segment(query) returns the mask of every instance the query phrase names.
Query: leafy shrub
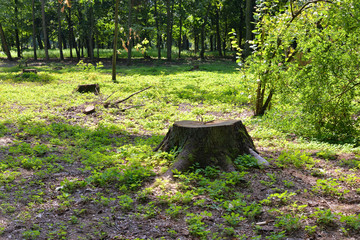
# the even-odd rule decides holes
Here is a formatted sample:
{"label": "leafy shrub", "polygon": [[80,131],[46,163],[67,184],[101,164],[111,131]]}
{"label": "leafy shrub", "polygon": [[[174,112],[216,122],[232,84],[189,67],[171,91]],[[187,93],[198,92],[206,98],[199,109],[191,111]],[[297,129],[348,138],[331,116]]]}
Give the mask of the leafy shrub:
{"label": "leafy shrub", "polygon": [[309,154],[298,151],[293,152],[291,151],[285,151],[280,154],[280,156],[275,160],[275,164],[280,167],[287,167],[291,165],[295,166],[297,168],[306,168],[311,169],[318,161],[315,160],[309,156]]}
{"label": "leafy shrub", "polygon": [[87,182],[85,181],[79,180],[75,178],[75,179],[70,180],[66,178],[60,183],[61,187],[61,191],[65,192],[66,193],[71,193],[76,192],[74,191],[80,188],[83,188],[87,186]]}
{"label": "leafy shrub", "polygon": [[257,159],[250,155],[245,154],[237,157],[234,161],[235,165],[240,169],[247,168],[258,168],[261,166],[258,163]]}
{"label": "leafy shrub", "polygon": [[360,230],[360,215],[353,214],[351,215],[345,215],[341,216],[340,220],[341,222],[345,222],[348,227],[352,228],[352,229],[357,231]]}
{"label": "leafy shrub", "polygon": [[286,214],[278,217],[277,218],[275,225],[277,227],[279,227],[285,230],[289,233],[299,229],[301,226],[301,222],[299,217],[293,216],[290,214]]}
{"label": "leafy shrub", "polygon": [[335,224],[336,219],[337,220],[336,216],[330,209],[324,210],[317,208],[316,209],[318,210],[314,212],[314,213],[309,216],[311,217],[315,217],[317,223],[323,225],[323,226],[327,226]]}
{"label": "leafy shrub", "polygon": [[126,195],[122,195],[117,197],[119,201],[118,203],[121,209],[127,211],[131,210],[133,207],[133,202],[134,202],[132,198],[130,196]]}

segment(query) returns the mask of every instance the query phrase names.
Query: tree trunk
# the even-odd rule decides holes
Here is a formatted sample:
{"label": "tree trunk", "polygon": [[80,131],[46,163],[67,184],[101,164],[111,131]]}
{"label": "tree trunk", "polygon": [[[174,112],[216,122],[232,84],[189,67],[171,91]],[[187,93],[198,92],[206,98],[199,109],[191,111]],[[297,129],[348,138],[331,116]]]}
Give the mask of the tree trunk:
{"label": "tree trunk", "polygon": [[223,47],[223,55],[225,58],[226,54],[226,43],[227,41],[228,29],[227,16],[225,16],[225,30],[224,34]]}
{"label": "tree trunk", "polygon": [[252,22],[253,20],[254,2],[254,0],[246,0],[245,17],[246,35],[245,37],[246,39],[244,52],[244,56],[245,58],[251,54],[250,44],[249,41],[251,41],[253,38],[252,30],[253,30]]}
{"label": "tree trunk", "polygon": [[37,56],[36,47],[37,49],[36,42],[36,34],[35,17],[35,0],[32,0],[32,14],[33,30],[33,46],[34,56],[34,60],[37,60]]}
{"label": "tree trunk", "polygon": [[69,41],[70,57],[72,60],[73,56],[72,52],[73,44],[73,29],[71,15],[71,8],[68,8],[68,12],[67,19],[69,32],[68,35]]}
{"label": "tree trunk", "polygon": [[57,9],[58,13],[58,41],[60,57],[61,60],[64,60],[64,58],[62,46],[62,41],[61,24],[61,6],[59,3],[58,7],[58,11]]}
{"label": "tree trunk", "polygon": [[[200,167],[213,166],[217,166],[226,171],[236,171],[235,167],[232,161],[236,159],[239,155],[248,154],[252,154],[251,150],[255,150],[254,144],[245,127],[240,120],[229,120],[225,121],[215,121],[206,123],[193,121],[180,121],[174,123],[163,140],[154,151],[160,150],[168,152],[175,149],[180,151],[175,160],[173,165],[165,174],[165,176],[172,176],[172,171],[177,170],[181,172],[186,170],[195,163],[199,163]],[[268,164],[265,160],[264,164]]]}
{"label": "tree trunk", "polygon": [[18,0],[15,0],[15,6],[14,10],[15,20],[15,37],[17,52],[17,57],[20,58],[21,56],[20,42],[19,35],[19,31],[18,26],[19,22],[18,17]]}
{"label": "tree trunk", "polygon": [[211,1],[209,1],[209,2],[205,16],[203,22],[201,29],[201,47],[200,56],[201,60],[205,60],[205,55],[204,57],[205,49],[205,29],[207,22],[208,17],[211,5]]}
{"label": "tree trunk", "polygon": [[118,32],[118,12],[119,4],[120,0],[116,0],[115,11],[115,29],[114,38],[113,49],[112,66],[112,81],[115,82],[116,82],[116,68],[117,50]]}
{"label": "tree trunk", "polygon": [[48,40],[46,28],[45,10],[45,0],[41,0],[42,19],[43,32],[44,36],[44,41],[45,57],[46,61],[49,61],[48,46]]}
{"label": "tree trunk", "polygon": [[93,9],[93,5],[92,3],[88,3],[90,4],[89,15],[90,26],[88,39],[89,43],[89,51],[90,59],[93,63],[94,59],[94,49],[93,34],[94,22]]}
{"label": "tree trunk", "polygon": [[13,60],[12,59],[9,47],[8,46],[6,39],[1,23],[0,24],[0,34],[2,45],[3,50],[7,56],[9,60]]}
{"label": "tree trunk", "polygon": [[220,22],[219,9],[220,8],[216,7],[216,36],[217,50],[219,51],[219,55],[220,57],[224,56],[222,55],[221,44],[220,29],[219,22]]}
{"label": "tree trunk", "polygon": [[181,56],[181,52],[182,48],[181,44],[182,36],[182,11],[183,13],[182,8],[182,0],[180,0],[179,3],[180,15],[179,24],[180,30],[179,28],[179,33],[178,48],[179,52],[178,53],[178,57],[180,60]]}
{"label": "tree trunk", "polygon": [[172,13],[171,9],[172,7],[171,0],[167,0],[167,35],[167,60],[170,61],[171,61],[172,55],[172,51],[171,53],[172,47]]}
{"label": "tree trunk", "polygon": [[157,2],[159,1],[155,0],[154,5],[155,3],[155,10],[154,14],[156,26],[157,36],[157,44],[156,42],[158,54],[158,59],[161,59],[161,35],[159,25],[159,17],[157,7]]}
{"label": "tree trunk", "polygon": [[127,58],[127,64],[129,65],[131,64],[132,50],[132,46],[131,35],[133,34],[132,31],[131,26],[132,28],[132,0],[128,0],[128,34],[127,41],[128,45]]}
{"label": "tree trunk", "polygon": [[40,33],[37,33],[37,37],[36,37],[38,44],[40,50],[44,49],[44,48],[41,38]]}

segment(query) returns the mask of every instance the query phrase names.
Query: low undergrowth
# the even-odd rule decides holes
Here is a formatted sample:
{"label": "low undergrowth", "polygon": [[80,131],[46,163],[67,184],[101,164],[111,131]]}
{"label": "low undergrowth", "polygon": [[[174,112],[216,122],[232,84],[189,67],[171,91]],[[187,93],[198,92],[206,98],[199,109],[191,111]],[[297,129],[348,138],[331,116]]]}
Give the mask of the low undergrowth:
{"label": "low undergrowth", "polygon": [[[20,68],[1,68],[0,81],[0,239],[15,239],[285,239],[289,238],[310,239],[356,238],[359,233],[360,178],[358,171],[360,160],[360,149],[350,144],[333,144],[305,139],[296,135],[269,128],[259,119],[250,119],[251,111],[247,109],[253,89],[242,83],[234,63],[209,62],[200,64],[199,71],[189,71],[193,63],[187,63],[158,66],[137,65],[130,67],[119,67],[118,85],[111,82],[111,70],[105,67],[86,71],[75,65],[63,66],[55,63],[31,66],[39,71],[38,75],[30,76],[21,75]],[[249,129],[259,152],[270,161],[271,167],[262,169],[251,156],[240,156],[233,160],[237,168],[237,172],[225,173],[214,167],[201,168],[194,166],[186,173],[175,172],[173,180],[160,177],[175,159],[177,152],[152,152],[173,122],[179,120],[197,120],[206,121],[230,118],[241,119]],[[153,88],[135,96],[117,108],[107,108],[97,105],[95,114],[85,115],[82,111],[87,104],[107,97],[115,91],[112,97],[121,99],[148,86]],[[100,95],[74,93],[77,84],[100,83]],[[140,106],[122,111],[128,105]]]}

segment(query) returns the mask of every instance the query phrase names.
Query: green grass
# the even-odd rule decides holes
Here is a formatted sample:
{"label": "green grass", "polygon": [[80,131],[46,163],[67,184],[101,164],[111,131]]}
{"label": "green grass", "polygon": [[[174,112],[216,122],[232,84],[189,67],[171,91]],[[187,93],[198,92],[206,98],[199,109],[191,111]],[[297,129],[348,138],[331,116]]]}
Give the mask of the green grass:
{"label": "green grass", "polygon": [[[83,67],[53,62],[30,67],[38,69],[38,74],[22,74],[19,66],[0,69],[0,211],[3,216],[0,220],[0,238],[49,239],[101,239],[110,238],[129,239],[136,238],[193,239],[281,239],[287,237],[307,238],[313,236],[327,226],[329,218],[334,225],[325,238],[341,230],[351,237],[357,236],[358,218],[354,210],[338,217],[345,204],[350,204],[357,194],[353,189],[360,189],[359,175],[354,169],[358,168],[359,147],[349,144],[330,144],[298,137],[267,125],[268,121],[261,118],[251,118],[250,100],[256,86],[245,82],[236,69],[238,65],[229,61],[190,62],[186,60],[168,64],[163,60],[149,64],[139,61],[130,66],[118,66],[117,84],[111,81],[111,70],[108,65],[96,70],[84,71]],[[260,168],[251,156],[240,156],[233,160],[238,167],[238,172],[226,173],[215,167],[199,168],[194,165],[188,173],[175,173],[175,180],[161,178],[161,174],[165,172],[174,161],[177,152],[153,152],[173,123],[179,120],[212,120],[229,118],[243,120],[255,142],[258,151],[271,162],[271,168]],[[113,93],[109,100],[122,99],[148,86],[153,87],[134,96],[116,108],[104,108],[101,102]],[[81,94],[74,91],[78,84],[99,83],[101,95]],[[89,115],[83,113],[84,106],[95,103],[97,112]],[[195,63],[201,68],[197,71],[189,71]],[[20,223],[22,227],[15,231],[13,227]],[[264,223],[274,230],[267,232]],[[329,212],[326,202],[334,208]],[[132,106],[139,107],[123,110]]]}

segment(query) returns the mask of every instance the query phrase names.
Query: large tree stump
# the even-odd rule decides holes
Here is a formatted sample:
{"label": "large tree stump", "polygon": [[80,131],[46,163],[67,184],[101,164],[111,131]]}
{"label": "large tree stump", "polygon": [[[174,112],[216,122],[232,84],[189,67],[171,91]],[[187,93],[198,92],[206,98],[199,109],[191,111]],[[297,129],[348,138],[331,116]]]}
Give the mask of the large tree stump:
{"label": "large tree stump", "polygon": [[[254,144],[245,127],[240,120],[227,120],[225,121],[214,121],[206,123],[194,121],[179,121],[174,123],[161,143],[157,147],[155,151],[160,150],[168,152],[176,148],[179,152],[173,165],[165,174],[166,175],[171,176],[174,169],[181,171],[187,170],[192,165],[197,162],[201,167],[212,166],[217,166],[226,171],[236,171],[232,161],[233,160],[240,155],[249,154],[254,155],[254,153],[257,155]],[[262,159],[262,163],[266,165],[267,164],[266,160]]]}

